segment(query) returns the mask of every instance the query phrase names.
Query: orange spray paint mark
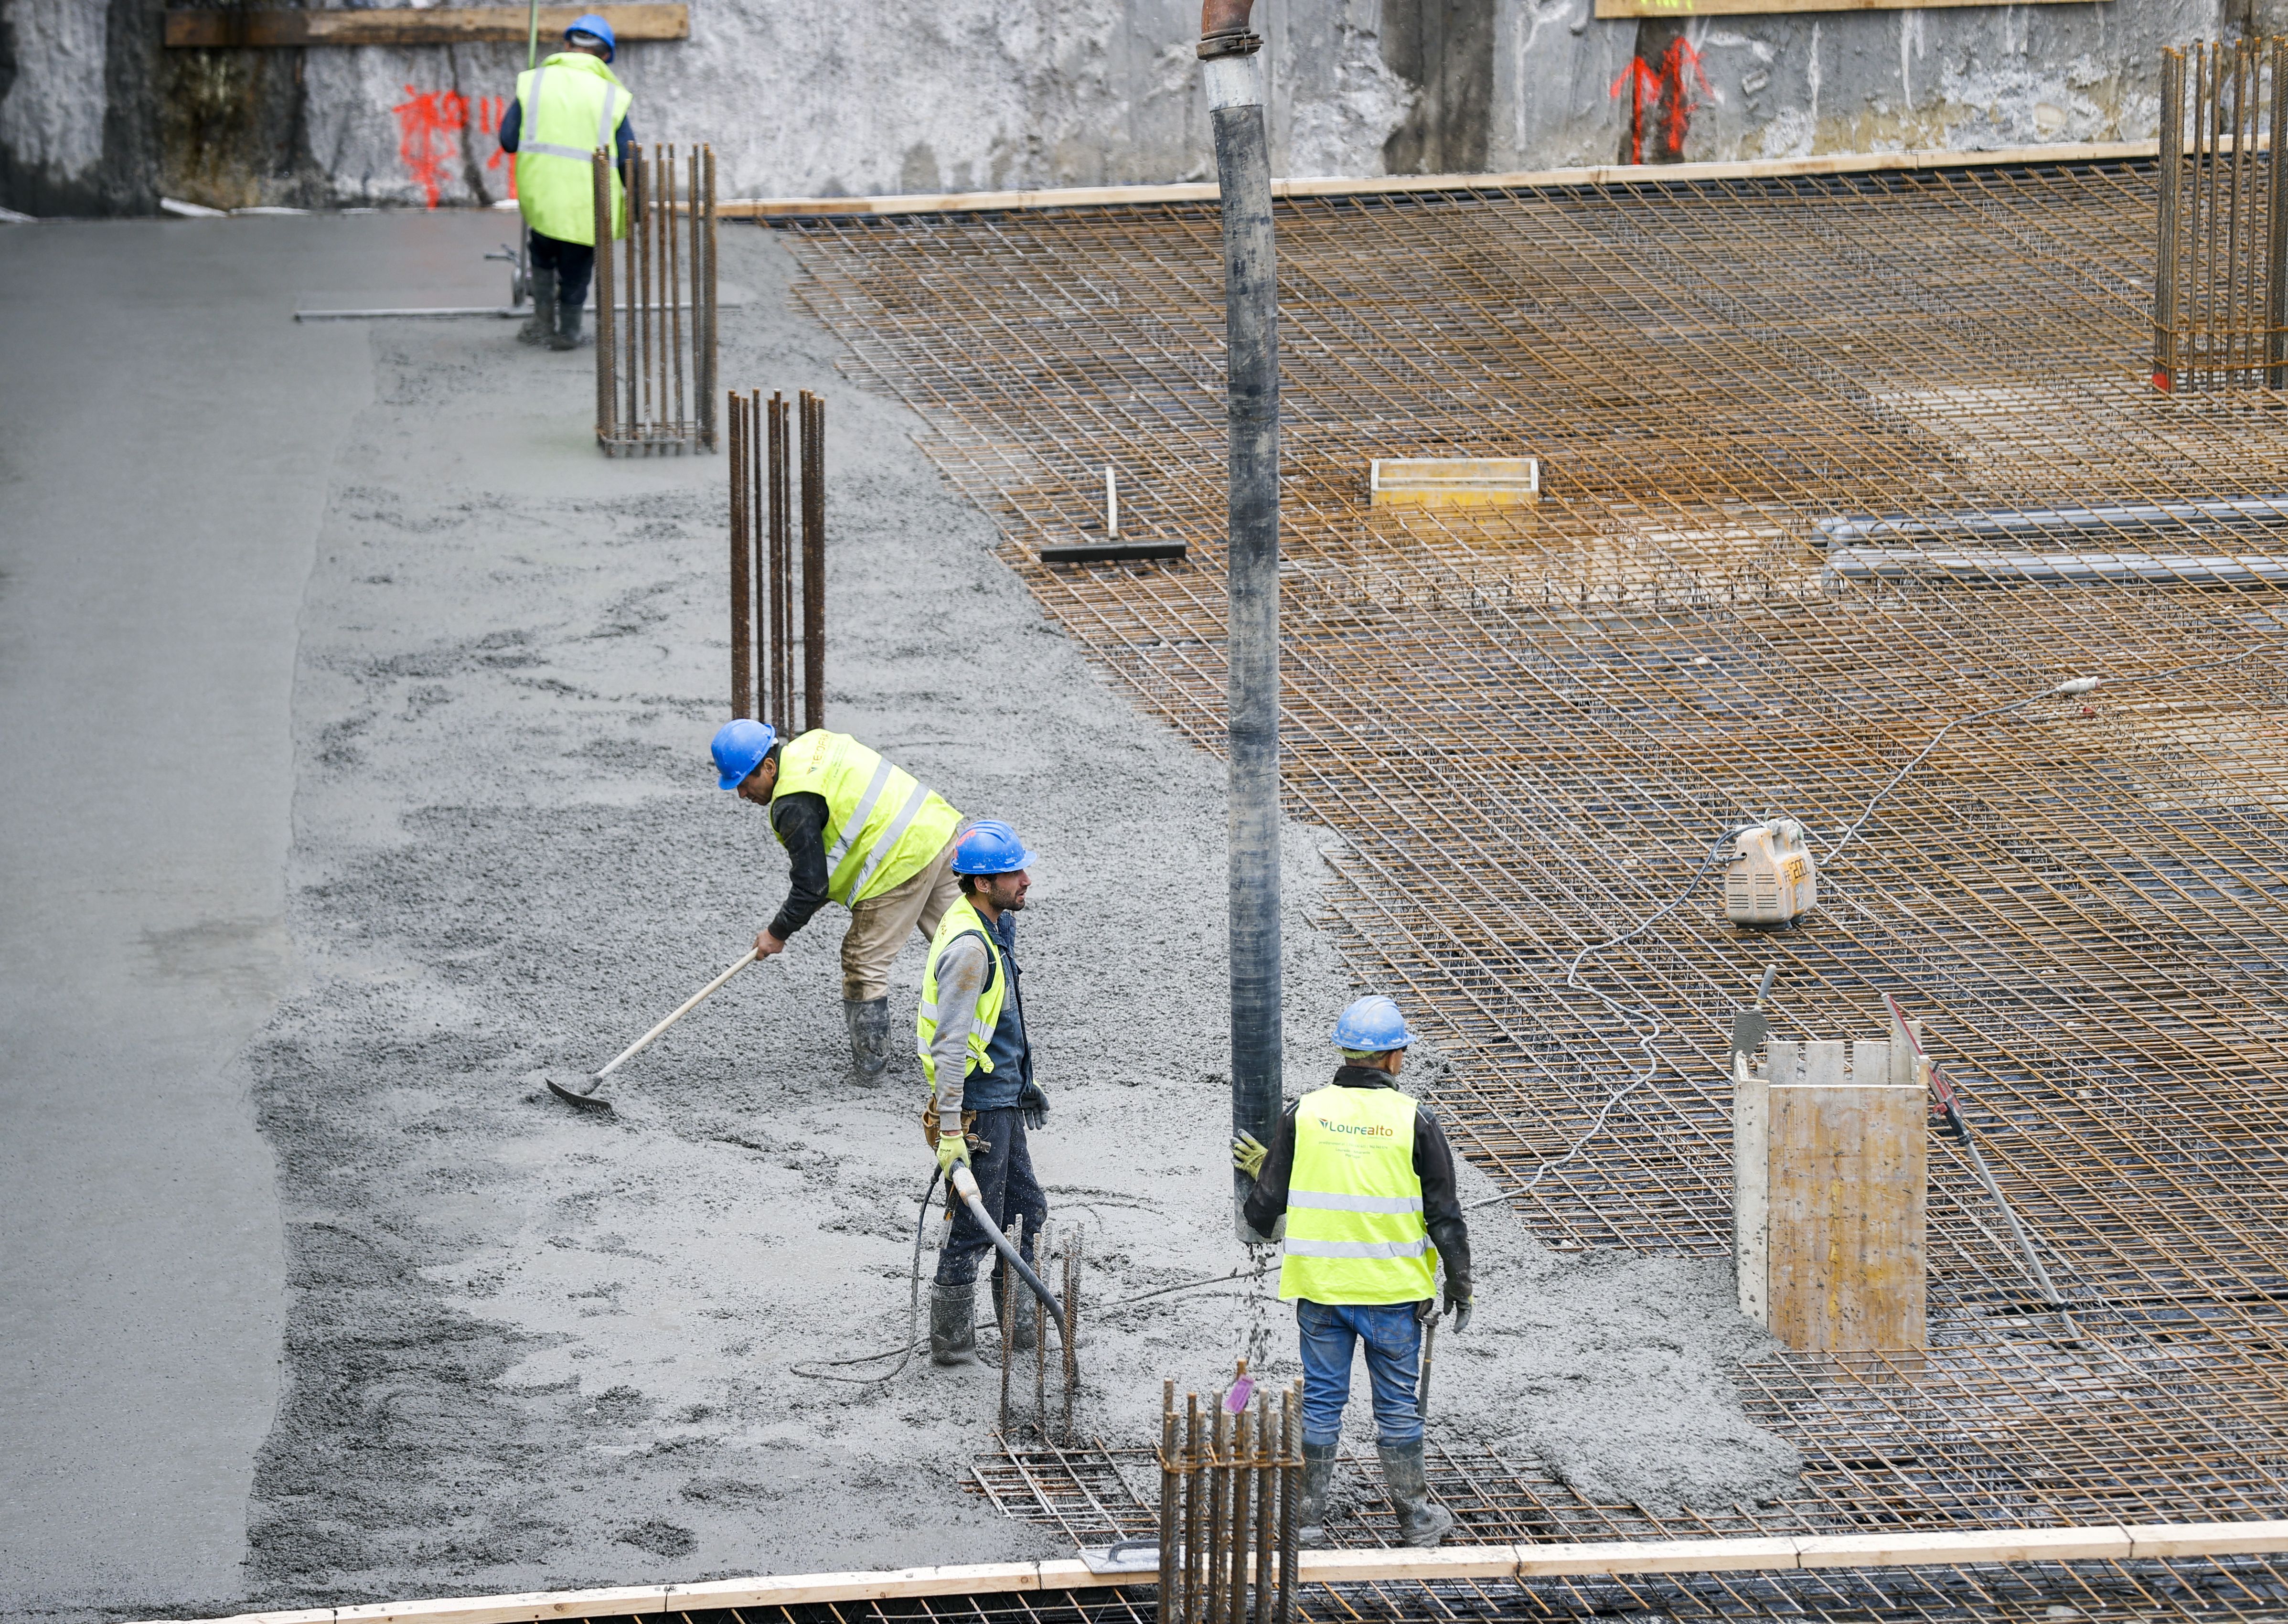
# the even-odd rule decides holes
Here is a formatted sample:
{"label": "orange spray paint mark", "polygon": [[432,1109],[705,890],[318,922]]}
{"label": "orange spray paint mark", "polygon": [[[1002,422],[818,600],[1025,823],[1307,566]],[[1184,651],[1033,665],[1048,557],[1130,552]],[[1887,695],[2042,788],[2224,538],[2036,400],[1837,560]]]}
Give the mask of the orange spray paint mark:
{"label": "orange spray paint mark", "polygon": [[1644,163],[1648,107],[1654,111],[1659,148],[1665,152],[1662,161],[1673,162],[1682,158],[1692,111],[1706,104],[1699,96],[1712,96],[1712,89],[1704,72],[1700,55],[1688,40],[1680,36],[1671,43],[1656,70],[1641,58],[1634,58],[1609,88],[1609,97],[1618,98],[1626,91],[1630,93],[1630,163]]}
{"label": "orange spray paint mark", "polygon": [[482,97],[477,102],[478,128],[481,133],[496,138],[485,166],[489,171],[501,171],[505,172],[506,195],[512,202],[516,196],[516,174],[512,156],[500,150],[497,139],[501,123],[512,101],[510,97]]}
{"label": "orange spray paint mark", "polygon": [[458,157],[468,123],[470,106],[467,97],[456,90],[417,92],[409,84],[403,88],[408,100],[392,108],[401,126],[400,155],[416,185],[424,192],[428,208],[434,210],[439,204],[449,165]]}

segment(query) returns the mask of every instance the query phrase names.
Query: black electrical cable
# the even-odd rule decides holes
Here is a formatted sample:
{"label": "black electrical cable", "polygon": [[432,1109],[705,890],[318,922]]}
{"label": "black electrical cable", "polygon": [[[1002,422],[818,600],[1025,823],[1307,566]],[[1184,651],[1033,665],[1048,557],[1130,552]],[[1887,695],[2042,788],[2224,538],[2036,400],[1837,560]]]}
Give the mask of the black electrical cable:
{"label": "black electrical cable", "polygon": [[[1682,905],[1706,875],[1732,834],[1728,831],[1672,900],[1633,927],[1582,950],[1569,964],[1565,985],[1589,992],[1617,1015],[1633,1007],[1653,1019],[1649,1028],[1632,1023],[1631,1032],[1648,1058],[1647,1068],[1609,1095],[1586,1131],[1559,1158],[1543,1163],[1521,1189],[1488,1197],[1467,1205],[1470,1211],[1529,1194],[1545,1174],[1573,1161],[1600,1131],[1621,1100],[1650,1081],[1657,1073],[1662,1058],[1650,1046],[1665,1024],[1648,1006],[1629,1006],[1577,981],[1580,964],[1591,955],[1634,938]],[[2046,697],[2076,697],[2100,686],[2101,679],[2075,679],[2002,705],[1957,717],[1944,724],[1874,795],[1820,860],[1831,863],[1869,819],[1881,801],[1921,763],[1953,729],[1966,723],[2014,712]],[[2279,646],[2265,643],[2230,657],[2192,664],[2154,673],[2101,680],[2108,686],[2155,682],[2190,673],[2236,664]]]}
{"label": "black electrical cable", "polygon": [[[908,1336],[903,1349],[841,1360],[798,1362],[790,1367],[795,1375],[859,1385],[876,1385],[890,1381],[902,1372],[918,1344],[916,1336],[919,1314],[919,1273],[925,1232],[933,1197],[942,1175],[942,1169],[933,1172],[931,1180],[919,1200],[910,1273]],[[893,1355],[901,1354],[898,1364],[882,1375],[860,1377],[830,1373],[833,1369],[870,1363]],[[806,1369],[807,1364],[819,1364],[828,1368]]]}

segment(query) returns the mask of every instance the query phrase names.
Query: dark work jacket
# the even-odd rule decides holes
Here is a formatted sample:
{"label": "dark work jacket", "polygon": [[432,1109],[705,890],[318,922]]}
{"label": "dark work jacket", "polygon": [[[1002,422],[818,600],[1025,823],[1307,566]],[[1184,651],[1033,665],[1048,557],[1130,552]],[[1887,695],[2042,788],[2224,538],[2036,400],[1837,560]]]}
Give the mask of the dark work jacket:
{"label": "dark work jacket", "polygon": [[[1411,1166],[1421,1184],[1426,1227],[1445,1268],[1450,1286],[1458,1284],[1464,1297],[1470,1294],[1471,1267],[1466,1223],[1458,1198],[1452,1155],[1438,1121],[1428,1107],[1418,1103]],[[1258,1234],[1267,1235],[1286,1209],[1294,1150],[1296,1103],[1290,1103],[1283,1112],[1259,1175],[1243,1206],[1246,1220]],[[1331,1080],[1336,1087],[1400,1090],[1399,1080],[1378,1068],[1344,1063]]]}
{"label": "dark work jacket", "polygon": [[829,880],[823,832],[828,817],[827,803],[822,795],[813,792],[796,792],[775,798],[768,809],[775,832],[790,855],[790,893],[771,924],[771,933],[783,942],[791,939],[829,900]]}

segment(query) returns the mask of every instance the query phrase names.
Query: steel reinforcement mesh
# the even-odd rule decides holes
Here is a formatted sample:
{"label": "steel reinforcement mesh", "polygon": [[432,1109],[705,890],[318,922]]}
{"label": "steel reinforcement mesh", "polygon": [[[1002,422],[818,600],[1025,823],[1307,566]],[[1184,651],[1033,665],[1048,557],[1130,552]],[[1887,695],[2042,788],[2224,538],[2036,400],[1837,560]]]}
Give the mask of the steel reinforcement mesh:
{"label": "steel reinforcement mesh", "polygon": [[[2173,397],[2148,378],[2156,182],[2151,165],[2096,165],[1316,200],[1281,206],[1284,776],[1288,811],[1339,833],[1328,918],[1362,980],[1394,991],[1455,1063],[1437,1105],[1548,1242],[1717,1255],[1729,1247],[1728,1021],[1766,964],[1779,964],[1774,1031],[1800,1039],[1882,1036],[1887,991],[1919,1018],[2082,1335],[2046,1313],[1958,1148],[1933,1142],[1931,1352],[1919,1360],[1776,1358],[1743,1373],[1752,1407],[1807,1452],[1802,1493],[1781,1510],[1698,1512],[1823,1529],[2288,1516],[2282,1206],[2288,1142],[2288,615],[2266,571],[2288,561],[2288,395],[2252,389]],[[1172,206],[802,223],[798,296],[851,346],[853,373],[918,410],[929,454],[1005,524],[1005,556],[1101,667],[1207,751],[1223,743],[1221,259],[1213,208]],[[1818,913],[1779,933],[1728,926],[1704,864],[1728,826],[1791,816],[1826,855]],[[1370,458],[1536,456],[1544,494],[1529,507],[1437,511],[1370,505]],[[1106,464],[1121,471],[1124,536],[1184,538],[1183,563],[1045,567],[1038,548],[1100,536]],[[1916,1614],[2009,1611],[2003,1588],[1964,1575],[1886,1580]],[[2175,559],[2157,582],[2038,585],[2026,560]],[[1852,516],[1892,515],[1880,579],[1823,548]],[[2282,1604],[2271,1567],[2232,1562],[2227,1599],[2157,1589],[2172,1606]],[[1760,1587],[1754,1608],[1822,1612],[1828,1579]],[[1685,903],[1639,935],[1569,961],[1669,904],[1702,875]],[[1685,1608],[1663,1580],[1618,1608]],[[1869,811],[1878,790],[1951,722],[1938,747]],[[2041,697],[2085,673],[2107,681],[2085,697]]]}

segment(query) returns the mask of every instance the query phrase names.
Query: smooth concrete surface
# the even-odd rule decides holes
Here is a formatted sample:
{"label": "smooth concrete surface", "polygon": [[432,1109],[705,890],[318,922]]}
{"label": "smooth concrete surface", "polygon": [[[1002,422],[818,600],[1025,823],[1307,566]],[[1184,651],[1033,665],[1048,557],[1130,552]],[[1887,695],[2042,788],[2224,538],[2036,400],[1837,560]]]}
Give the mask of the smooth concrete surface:
{"label": "smooth concrete surface", "polygon": [[358,324],[295,325],[297,289],[496,284],[477,254],[501,234],[497,219],[465,215],[0,227],[0,1618],[56,1618],[194,1608],[240,1596],[252,1463],[276,1409],[285,1284],[275,1172],[234,1061],[292,981],[282,899],[293,784],[290,707],[299,614],[337,447],[372,389],[369,335]]}

